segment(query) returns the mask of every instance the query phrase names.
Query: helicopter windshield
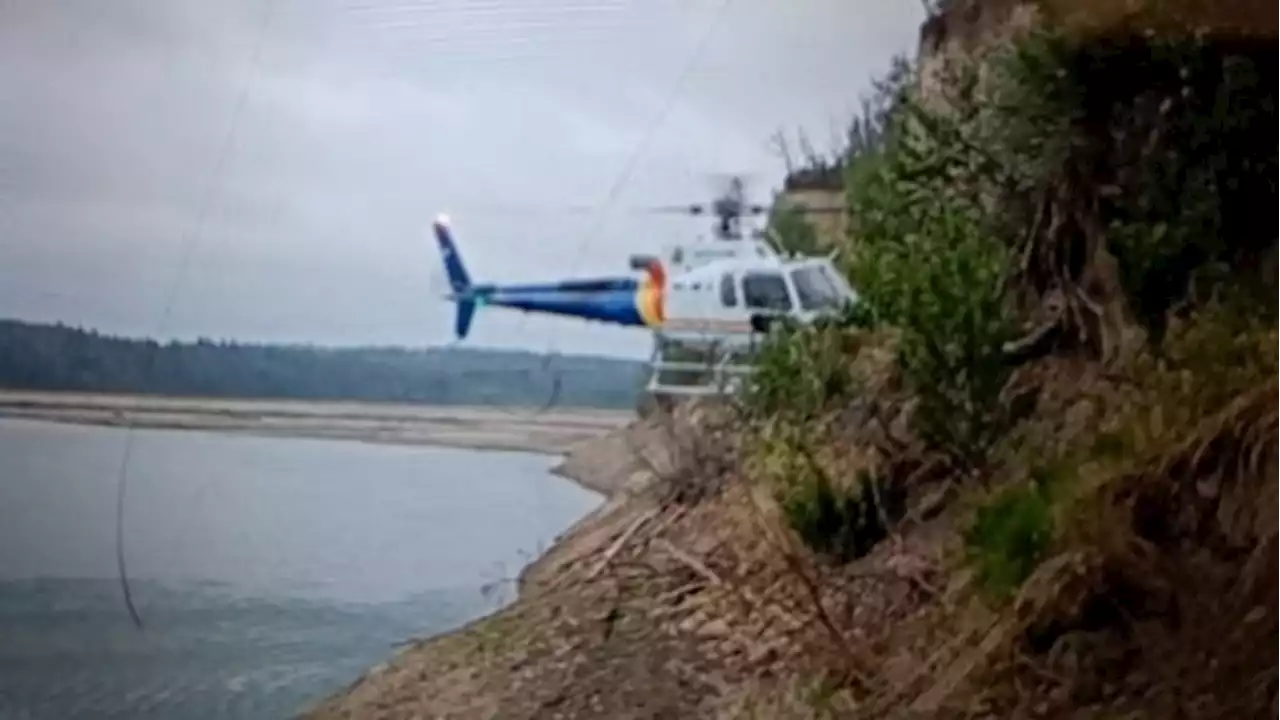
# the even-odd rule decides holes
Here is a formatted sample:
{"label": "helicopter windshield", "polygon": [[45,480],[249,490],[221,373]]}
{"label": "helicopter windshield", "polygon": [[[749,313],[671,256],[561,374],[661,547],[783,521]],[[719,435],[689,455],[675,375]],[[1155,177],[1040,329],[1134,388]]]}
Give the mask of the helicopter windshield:
{"label": "helicopter windshield", "polygon": [[807,311],[837,310],[844,304],[845,298],[839,286],[828,273],[827,268],[821,265],[807,265],[791,271],[791,277],[800,306]]}

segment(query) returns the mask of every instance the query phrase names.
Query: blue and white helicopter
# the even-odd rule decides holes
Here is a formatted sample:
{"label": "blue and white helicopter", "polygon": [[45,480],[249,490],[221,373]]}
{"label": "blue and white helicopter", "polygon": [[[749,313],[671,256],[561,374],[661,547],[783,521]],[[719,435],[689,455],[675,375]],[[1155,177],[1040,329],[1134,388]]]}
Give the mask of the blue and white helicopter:
{"label": "blue and white helicopter", "polygon": [[[477,309],[487,306],[572,317],[649,330],[656,338],[649,391],[657,395],[711,394],[734,390],[750,368],[739,361],[774,319],[784,315],[802,323],[839,312],[858,297],[828,256],[786,256],[776,251],[764,230],[743,231],[743,217],[766,215],[766,206],[745,203],[742,180],[733,177],[728,191],[710,204],[661,209],[697,215],[713,214],[716,219],[714,238],[668,245],[660,256],[631,256],[631,275],[503,285],[474,282],[460,254],[449,218],[438,216],[433,226],[451,291],[445,297],[456,304],[454,331],[459,341],[468,335]],[[701,349],[709,354],[704,362],[682,362],[670,359],[673,347]],[[673,384],[661,380],[664,371],[681,371],[683,377],[695,370],[705,370],[702,381]]]}

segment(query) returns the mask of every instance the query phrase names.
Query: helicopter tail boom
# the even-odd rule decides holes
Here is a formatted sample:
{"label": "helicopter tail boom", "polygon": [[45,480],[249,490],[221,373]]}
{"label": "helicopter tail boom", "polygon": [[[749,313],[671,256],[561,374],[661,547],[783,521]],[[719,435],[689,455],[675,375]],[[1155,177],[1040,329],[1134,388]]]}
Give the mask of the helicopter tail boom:
{"label": "helicopter tail boom", "polygon": [[476,310],[481,306],[501,307],[519,311],[571,317],[625,326],[655,327],[663,322],[665,273],[660,262],[645,257],[643,264],[647,276],[642,280],[634,277],[603,277],[564,279],[552,282],[512,284],[474,284],[461,258],[448,219],[440,215],[432,225],[450,287],[445,297],[456,304],[454,333],[457,339],[463,339],[468,335]]}

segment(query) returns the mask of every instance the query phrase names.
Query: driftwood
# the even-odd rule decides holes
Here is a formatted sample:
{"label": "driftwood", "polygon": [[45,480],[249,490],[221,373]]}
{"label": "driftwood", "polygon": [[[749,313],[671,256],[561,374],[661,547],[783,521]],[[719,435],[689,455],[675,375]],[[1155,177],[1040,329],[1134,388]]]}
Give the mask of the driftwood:
{"label": "driftwood", "polygon": [[628,540],[646,523],[658,514],[660,508],[654,508],[647,511],[633,521],[606,551],[602,559],[586,578],[593,579],[603,572],[613,558],[625,545]]}
{"label": "driftwood", "polygon": [[681,550],[665,539],[661,538],[654,541],[655,545],[660,547],[673,557],[708,580],[712,585],[725,585],[724,581],[712,570],[699,560]]}

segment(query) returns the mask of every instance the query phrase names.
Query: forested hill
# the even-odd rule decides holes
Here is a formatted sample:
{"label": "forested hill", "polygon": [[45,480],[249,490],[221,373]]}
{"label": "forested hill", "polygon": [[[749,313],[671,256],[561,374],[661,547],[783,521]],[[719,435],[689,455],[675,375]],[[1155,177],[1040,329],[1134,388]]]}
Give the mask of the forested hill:
{"label": "forested hill", "polygon": [[553,402],[561,406],[634,408],[644,378],[642,362],[587,356],[546,356],[529,352],[460,348],[335,348],[243,344],[202,340],[192,343],[120,338],[72,327],[0,319],[0,388],[229,397],[309,399],[339,399],[480,405],[540,406]]}

